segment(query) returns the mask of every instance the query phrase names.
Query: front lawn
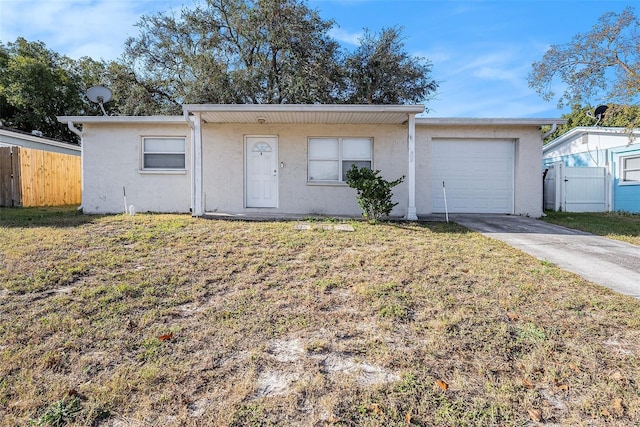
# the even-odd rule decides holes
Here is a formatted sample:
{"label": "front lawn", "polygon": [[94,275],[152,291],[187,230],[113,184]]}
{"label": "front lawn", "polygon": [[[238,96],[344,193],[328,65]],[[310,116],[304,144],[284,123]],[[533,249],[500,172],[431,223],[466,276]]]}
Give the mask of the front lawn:
{"label": "front lawn", "polygon": [[193,426],[326,426],[522,426],[546,423],[554,425],[627,426],[640,424],[640,301],[594,285],[497,241],[449,223],[348,223],[355,231],[336,230],[337,222],[250,222],[195,219],[185,215],[83,216],[72,210],[0,209],[0,425]]}
{"label": "front lawn", "polygon": [[578,213],[546,211],[546,215],[543,219],[548,222],[606,237],[627,242],[633,244],[640,245],[640,215],[618,212],[592,213]]}

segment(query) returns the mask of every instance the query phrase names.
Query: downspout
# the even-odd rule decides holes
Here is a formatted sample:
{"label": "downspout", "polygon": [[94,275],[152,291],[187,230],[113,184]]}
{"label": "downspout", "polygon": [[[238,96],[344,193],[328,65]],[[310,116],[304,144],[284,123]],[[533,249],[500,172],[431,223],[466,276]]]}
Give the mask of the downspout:
{"label": "downspout", "polygon": [[81,210],[83,207],[82,202],[84,199],[84,180],[85,182],[84,175],[84,169],[85,171],[84,164],[85,158],[83,151],[84,151],[83,140],[83,133],[74,125],[72,121],[68,121],[67,124],[69,130],[80,138],[80,143],[79,143],[81,150],[81,203],[77,210]]}
{"label": "downspout", "polygon": [[184,117],[191,129],[192,143],[191,163],[192,167],[191,173],[192,179],[192,216],[199,217],[204,215],[202,184],[202,141],[201,118],[200,113],[194,113],[194,120],[192,123],[189,117],[189,113],[187,110],[183,110]]}
{"label": "downspout", "polygon": [[190,188],[191,198],[190,208],[192,215],[195,211],[195,181],[194,177],[195,163],[194,155],[195,135],[195,127],[193,123],[189,117],[189,112],[184,108],[183,113],[184,118],[190,129],[191,137],[191,163],[190,161],[191,166],[190,171],[191,169],[191,190]]}
{"label": "downspout", "polygon": [[542,139],[543,141],[550,135],[554,132],[556,131],[557,127],[557,123],[552,123],[551,128],[550,130],[542,135]]}
{"label": "downspout", "polygon": [[75,134],[80,137],[81,140],[80,145],[82,145],[82,133],[79,129],[75,127],[72,121],[68,121],[67,125],[68,125],[69,130],[73,132]]}

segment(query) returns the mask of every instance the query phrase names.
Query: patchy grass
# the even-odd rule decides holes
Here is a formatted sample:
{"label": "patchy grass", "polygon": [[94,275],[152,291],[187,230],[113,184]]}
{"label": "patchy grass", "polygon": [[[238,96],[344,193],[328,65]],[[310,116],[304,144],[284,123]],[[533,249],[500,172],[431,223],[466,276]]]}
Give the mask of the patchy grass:
{"label": "patchy grass", "polygon": [[620,212],[590,213],[575,213],[547,211],[546,215],[543,219],[548,222],[606,237],[631,243],[636,245],[640,245],[640,214],[632,214]]}
{"label": "patchy grass", "polygon": [[538,422],[555,425],[626,426],[640,424],[640,302],[597,286],[498,242],[453,224],[382,224],[352,223],[354,232],[342,232],[326,226],[296,231],[294,222],[249,222],[204,220],[178,215],[151,215],[86,217],[69,210],[36,210],[0,209],[0,425],[58,425],[133,426],[161,425],[444,426],[533,425]]}

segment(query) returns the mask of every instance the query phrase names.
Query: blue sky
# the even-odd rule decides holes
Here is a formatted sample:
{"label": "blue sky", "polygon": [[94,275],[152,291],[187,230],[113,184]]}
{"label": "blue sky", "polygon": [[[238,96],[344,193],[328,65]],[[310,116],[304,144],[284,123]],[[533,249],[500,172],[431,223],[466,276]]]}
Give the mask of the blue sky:
{"label": "blue sky", "polygon": [[[619,12],[636,1],[598,0],[522,0],[500,1],[478,0],[469,1],[437,0],[308,0],[309,6],[318,10],[324,19],[333,19],[336,23],[332,35],[348,49],[355,48],[364,27],[375,33],[386,27],[399,26],[404,30],[406,50],[411,54],[429,59],[433,63],[432,77],[441,83],[436,98],[426,102],[430,117],[557,117],[568,110],[557,110],[555,101],[544,101],[528,87],[527,78],[532,62],[540,60],[550,45],[567,43],[575,34],[588,32],[604,12]],[[126,38],[138,34],[135,25],[141,15],[180,10],[184,6],[191,7],[195,2],[180,0],[1,0],[0,5],[0,42],[7,44],[20,36],[32,41],[43,41],[48,48],[71,57],[91,56],[95,59],[118,59]],[[560,92],[562,87],[559,82],[556,92]],[[594,100],[594,104],[607,101]]]}

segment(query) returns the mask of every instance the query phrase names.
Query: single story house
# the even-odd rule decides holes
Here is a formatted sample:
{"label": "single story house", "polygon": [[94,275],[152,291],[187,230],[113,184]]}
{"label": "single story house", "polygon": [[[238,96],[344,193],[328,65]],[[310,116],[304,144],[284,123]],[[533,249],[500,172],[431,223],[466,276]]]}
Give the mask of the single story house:
{"label": "single story house", "polygon": [[7,146],[15,146],[72,155],[77,156],[81,156],[81,147],[77,145],[42,136],[37,130],[30,133],[2,126],[0,123],[0,147]]}
{"label": "single story house", "polygon": [[338,216],[358,216],[361,212],[352,189],[345,184],[346,172],[353,164],[379,170],[389,181],[405,175],[405,181],[393,189],[395,206],[392,216],[416,220],[421,215],[449,212],[492,213],[538,216],[542,215],[542,185],[540,170],[542,149],[541,126],[564,123],[559,119],[486,119],[416,118],[424,109],[424,105],[245,105],[196,104],[183,106],[183,116],[62,116],[57,119],[81,135],[83,151],[83,210],[87,213],[113,213],[126,211],[128,203],[137,211],[190,212],[197,217],[213,212],[235,214],[316,214]]}
{"label": "single story house", "polygon": [[543,149],[543,168],[556,168],[560,166],[564,175],[570,172],[577,177],[564,176],[557,181],[566,188],[558,187],[558,192],[564,191],[563,198],[572,197],[571,192],[575,190],[577,206],[581,206],[583,211],[589,211],[589,204],[579,203],[587,198],[603,199],[597,204],[602,207],[601,211],[622,211],[640,214],[640,140],[636,139],[640,136],[640,129],[629,130],[625,128],[609,127],[576,127],[545,145]]}

